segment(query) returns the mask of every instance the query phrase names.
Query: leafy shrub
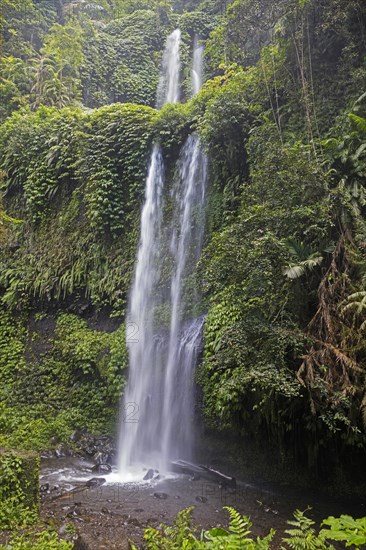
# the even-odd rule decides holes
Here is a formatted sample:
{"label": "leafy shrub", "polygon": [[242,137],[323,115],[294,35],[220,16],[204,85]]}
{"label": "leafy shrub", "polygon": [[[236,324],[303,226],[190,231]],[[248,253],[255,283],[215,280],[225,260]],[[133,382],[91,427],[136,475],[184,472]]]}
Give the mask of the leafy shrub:
{"label": "leafy shrub", "polygon": [[146,529],[144,537],[148,550],[176,550],[180,549],[189,550],[194,550],[209,549],[218,550],[225,549],[229,550],[244,549],[252,550],[256,549],[261,550],[265,550],[269,548],[269,544],[273,537],[275,532],[271,530],[270,534],[262,539],[258,536],[255,540],[250,536],[251,532],[250,529],[252,525],[247,517],[243,517],[236,511],[233,508],[227,507],[230,517],[230,524],[228,532],[221,528],[214,528],[208,531],[202,532],[200,539],[197,539],[191,527],[191,516],[192,508],[180,512],[173,527],[168,527],[163,525],[158,529]]}
{"label": "leafy shrub", "polygon": [[[23,475],[23,471],[24,465],[22,459],[14,453],[10,452],[5,454],[0,454],[0,529],[12,529],[18,526],[24,526],[34,522],[37,517],[38,510],[27,505],[27,497],[23,483],[31,483]],[[35,483],[39,482],[37,477]]]}
{"label": "leafy shrub", "polygon": [[[278,547],[278,543],[272,543],[275,535],[275,530],[271,529],[269,534],[263,538],[252,536],[251,531],[252,524],[248,518],[239,514],[236,510],[230,507],[225,507],[230,516],[230,523],[228,531],[222,528],[214,528],[203,532],[198,537],[192,526],[191,515],[193,508],[186,509],[179,513],[173,526],[161,525],[159,529],[148,528],[145,532],[144,539],[149,550],[202,550],[206,549],[219,550],[267,550]],[[335,550],[334,546],[328,541],[345,541],[347,547],[354,545],[358,550],[366,543],[366,518],[354,519],[349,516],[342,516],[338,518],[331,517],[324,521],[322,525],[329,525],[332,529],[322,529],[318,534],[314,528],[315,522],[310,519],[302,512],[298,510],[294,513],[294,519],[287,522],[292,528],[285,531],[285,535],[282,539],[282,550],[290,549],[295,550]],[[138,550],[133,544],[132,549]]]}
{"label": "leafy shrub", "polygon": [[71,550],[74,546],[72,543],[59,539],[57,533],[47,530],[33,534],[23,535],[17,535],[12,538],[8,545],[4,546],[0,545],[0,550]]}
{"label": "leafy shrub", "polygon": [[17,322],[1,309],[0,332],[1,337],[0,352],[0,372],[3,382],[0,391],[0,446],[17,448],[41,450],[49,447],[51,438],[56,438],[60,441],[67,441],[73,429],[83,427],[95,432],[104,432],[112,429],[111,425],[115,420],[115,413],[124,383],[124,375],[123,371],[127,364],[127,353],[125,339],[125,329],[123,323],[116,331],[109,333],[90,329],[85,321],[75,315],[67,314],[60,315],[56,324],[54,335],[49,335],[47,343],[48,351],[41,356],[34,357],[32,347],[36,350],[44,345],[42,326],[33,332],[30,340],[22,322]]}

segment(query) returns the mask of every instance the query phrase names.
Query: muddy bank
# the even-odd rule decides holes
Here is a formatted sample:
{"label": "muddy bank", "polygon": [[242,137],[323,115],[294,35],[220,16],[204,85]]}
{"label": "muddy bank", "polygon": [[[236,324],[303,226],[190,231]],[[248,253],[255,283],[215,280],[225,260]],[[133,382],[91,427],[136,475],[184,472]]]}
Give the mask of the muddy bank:
{"label": "muddy bank", "polygon": [[162,523],[171,524],[179,510],[194,506],[193,518],[195,526],[199,529],[217,526],[227,526],[228,518],[223,506],[232,506],[245,515],[250,516],[255,534],[264,535],[272,528],[276,529],[279,538],[286,527],[286,520],[290,518],[295,508],[304,509],[312,505],[310,515],[318,521],[330,515],[338,515],[345,512],[359,517],[365,515],[365,503],[318,498],[316,494],[290,493],[278,487],[268,487],[247,484],[242,481],[238,482],[236,488],[224,487],[217,483],[187,475],[180,475],[167,479],[145,482],[116,483],[108,481],[114,477],[99,476],[99,480],[88,484],[88,480],[94,477],[90,469],[93,465],[85,460],[66,458],[42,461],[41,492],[41,514],[46,521],[56,522],[62,532],[66,524],[74,524],[79,537],[76,544],[76,548],[95,550],[114,549],[127,550],[131,539],[142,549],[144,529],[149,526],[155,527]]}

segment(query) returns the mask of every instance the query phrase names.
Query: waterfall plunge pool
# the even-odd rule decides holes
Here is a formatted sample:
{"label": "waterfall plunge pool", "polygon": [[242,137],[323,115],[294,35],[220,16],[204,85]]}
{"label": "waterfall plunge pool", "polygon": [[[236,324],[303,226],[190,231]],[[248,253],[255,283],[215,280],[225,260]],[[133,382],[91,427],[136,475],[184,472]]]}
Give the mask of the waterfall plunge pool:
{"label": "waterfall plunge pool", "polygon": [[365,503],[320,497],[315,492],[306,494],[303,490],[265,484],[250,484],[240,480],[235,488],[226,487],[212,481],[184,474],[173,474],[160,480],[142,481],[139,469],[140,481],[121,481],[116,472],[105,475],[98,474],[95,478],[104,478],[107,482],[97,486],[87,486],[87,482],[94,476],[91,471],[92,463],[82,459],[66,457],[41,460],[41,486],[49,488],[41,492],[41,511],[43,518],[60,524],[73,523],[80,536],[88,540],[87,548],[98,550],[114,548],[123,550],[128,548],[128,539],[132,539],[137,545],[142,543],[144,530],[148,527],[157,527],[162,523],[172,524],[178,512],[193,505],[193,523],[200,529],[215,526],[228,526],[228,515],[223,506],[232,506],[245,515],[250,516],[255,535],[266,535],[271,527],[281,534],[287,528],[286,521],[290,519],[295,509],[305,510],[309,505],[313,509],[306,513],[319,522],[327,516],[347,513],[357,517],[365,516]]}

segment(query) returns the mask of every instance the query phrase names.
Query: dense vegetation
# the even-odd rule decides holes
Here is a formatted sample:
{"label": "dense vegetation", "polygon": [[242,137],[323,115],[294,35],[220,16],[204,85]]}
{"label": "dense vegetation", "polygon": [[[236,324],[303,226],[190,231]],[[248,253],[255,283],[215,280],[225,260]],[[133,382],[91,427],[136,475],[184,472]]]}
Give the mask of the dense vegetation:
{"label": "dense vegetation", "polygon": [[[192,509],[183,510],[178,516],[174,526],[161,525],[159,529],[146,529],[144,537],[148,550],[202,550],[206,549],[219,550],[268,550],[276,533],[272,528],[266,537],[253,537],[251,533],[252,524],[247,516],[242,517],[234,508],[226,507],[230,517],[229,531],[222,528],[213,528],[207,531],[202,531],[198,539],[192,527],[190,516]],[[314,527],[314,522],[305,516],[303,512],[297,510],[294,514],[294,519],[287,522],[292,528],[285,531],[285,535],[282,539],[282,550],[289,549],[299,550],[324,549],[336,550],[331,541],[343,541],[347,547],[351,546],[359,548],[366,543],[366,519],[355,520],[349,516],[343,516],[339,518],[329,517],[322,524],[328,527],[317,533]]]}
{"label": "dense vegetation", "polygon": [[[170,170],[186,135],[197,130],[209,155],[210,167],[205,249],[196,271],[203,299],[196,309],[207,312],[204,357],[196,379],[203,389],[202,408],[207,424],[217,430],[229,430],[249,442],[276,448],[279,457],[289,454],[325,479],[347,463],[361,483],[360,465],[366,454],[366,255],[365,197],[366,175],[366,6],[362,0],[239,0],[170,1],[135,0],[61,1],[1,0],[0,126],[0,445],[44,449],[55,436],[64,441],[77,426],[96,432],[112,431],[126,366],[124,314],[135,254],[147,162],[152,141],[159,138]],[[182,99],[190,97],[189,63],[194,35],[205,41],[206,84],[194,99],[156,111],[154,105],[162,50],[166,36],[178,25],[183,32]]]}

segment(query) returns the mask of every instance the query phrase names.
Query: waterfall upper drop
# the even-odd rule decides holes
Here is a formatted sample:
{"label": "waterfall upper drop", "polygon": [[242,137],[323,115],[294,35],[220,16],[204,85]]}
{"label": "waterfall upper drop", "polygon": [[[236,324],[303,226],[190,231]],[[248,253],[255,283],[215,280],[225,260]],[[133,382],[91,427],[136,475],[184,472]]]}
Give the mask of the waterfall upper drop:
{"label": "waterfall upper drop", "polygon": [[197,94],[201,88],[202,84],[203,64],[203,58],[204,50],[203,45],[199,44],[196,36],[194,43],[193,59],[192,74],[192,89],[193,95]]}
{"label": "waterfall upper drop", "polygon": [[180,54],[181,32],[178,28],[168,36],[166,43],[164,54],[163,53],[162,67],[157,94],[157,108],[161,108],[165,103],[177,103],[179,99],[180,69]]}
{"label": "waterfall upper drop", "polygon": [[[188,276],[192,274],[202,246],[206,177],[206,158],[201,150],[198,136],[189,137],[180,154],[170,197],[163,195],[164,181],[164,167],[160,147],[156,144],[153,149],[145,190],[145,202],[142,210],[140,239],[133,283],[130,292],[127,324],[133,325],[138,334],[135,340],[128,341],[129,359],[129,377],[122,410],[119,467],[121,477],[127,479],[131,466],[145,466],[167,472],[170,461],[177,458],[190,459],[193,436],[194,390],[193,374],[200,348],[204,321],[202,317],[188,321],[186,314],[185,285]],[[180,59],[179,50],[181,35],[177,29],[168,37],[164,54],[158,94],[158,105],[177,101],[179,94]],[[196,45],[194,50],[192,76],[192,88],[197,91],[201,81],[202,67],[202,48]],[[168,330],[161,327],[157,320],[159,310],[169,311],[170,319]],[[162,282],[161,267],[165,256],[171,268],[170,282]]]}

